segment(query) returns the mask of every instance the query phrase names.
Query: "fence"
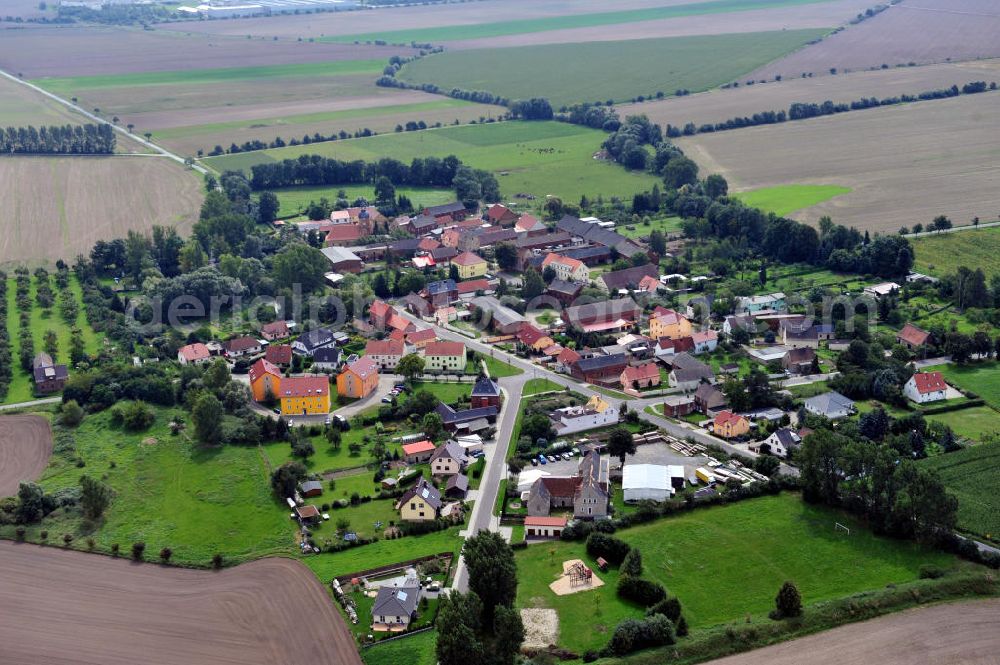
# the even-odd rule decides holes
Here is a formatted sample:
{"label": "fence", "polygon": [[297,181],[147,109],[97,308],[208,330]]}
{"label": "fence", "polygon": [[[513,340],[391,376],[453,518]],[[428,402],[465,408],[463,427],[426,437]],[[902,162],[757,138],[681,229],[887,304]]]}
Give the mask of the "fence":
{"label": "fence", "polygon": [[377,640],[378,641],[364,643],[360,646],[364,649],[394,641],[399,640],[433,630],[435,626],[427,626],[422,628],[406,632],[390,637]]}
{"label": "fence", "polygon": [[432,560],[444,558],[453,559],[453,552],[448,551],[422,557],[375,568],[355,572],[335,577],[337,581],[342,583],[356,578],[383,575],[384,574],[403,570],[409,567],[413,567],[421,563]]}

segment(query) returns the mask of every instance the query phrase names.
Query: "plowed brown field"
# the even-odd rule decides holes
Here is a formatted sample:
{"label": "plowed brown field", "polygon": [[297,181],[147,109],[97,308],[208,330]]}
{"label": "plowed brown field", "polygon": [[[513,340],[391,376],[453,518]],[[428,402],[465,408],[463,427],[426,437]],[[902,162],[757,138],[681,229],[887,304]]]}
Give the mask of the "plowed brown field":
{"label": "plowed brown field", "polygon": [[318,581],[304,565],[290,559],[265,559],[217,572],[189,570],[24,544],[0,542],[0,653],[0,662],[22,665],[138,665],[361,665],[361,660],[343,620]]}
{"label": "plowed brown field", "polygon": [[857,665],[997,665],[1000,661],[1000,600],[991,599],[921,608],[850,625],[743,654],[712,661],[706,665]]}
{"label": "plowed brown field", "polygon": [[20,482],[36,480],[46,467],[53,448],[53,439],[48,421],[40,416],[24,415],[0,416],[0,497],[12,496],[16,494]]}

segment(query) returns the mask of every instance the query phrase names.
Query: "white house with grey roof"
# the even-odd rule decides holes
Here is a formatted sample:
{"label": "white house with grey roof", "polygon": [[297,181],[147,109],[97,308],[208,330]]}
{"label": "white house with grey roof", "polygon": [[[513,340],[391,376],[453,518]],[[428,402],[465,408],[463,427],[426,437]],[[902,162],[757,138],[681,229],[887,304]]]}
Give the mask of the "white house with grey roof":
{"label": "white house with grey roof", "polygon": [[850,416],[857,411],[853,401],[837,392],[832,391],[806,399],[804,405],[808,412],[833,420]]}
{"label": "white house with grey roof", "polygon": [[406,630],[415,618],[421,591],[419,584],[413,583],[408,583],[403,586],[397,587],[384,586],[380,587],[372,607],[372,631],[389,632],[400,632]]}

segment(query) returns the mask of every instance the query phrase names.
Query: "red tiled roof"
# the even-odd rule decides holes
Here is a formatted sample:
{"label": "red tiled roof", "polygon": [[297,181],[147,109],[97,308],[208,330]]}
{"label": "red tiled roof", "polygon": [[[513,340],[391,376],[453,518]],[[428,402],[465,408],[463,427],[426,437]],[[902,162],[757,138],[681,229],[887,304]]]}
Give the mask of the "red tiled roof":
{"label": "red tiled roof", "polygon": [[406,330],[414,325],[412,323],[393,310],[387,321],[387,325],[395,329],[402,330]]}
{"label": "red tiled roof", "polygon": [[947,390],[948,386],[940,372],[928,372],[924,373],[917,373],[912,376],[916,388],[919,394],[924,394],[939,391]]}
{"label": "red tiled roof", "polygon": [[328,395],[330,390],[329,379],[325,376],[300,376],[298,377],[289,377],[281,380],[278,392],[278,397],[307,397],[323,395]]}
{"label": "red tiled roof", "polygon": [[251,366],[248,373],[250,381],[253,382],[265,374],[270,374],[274,376],[280,377],[281,375],[280,369],[275,365],[264,358],[260,359]]}
{"label": "red tiled roof", "polygon": [[264,359],[268,362],[279,365],[284,364],[290,364],[292,360],[292,347],[289,345],[271,345],[266,350]]}
{"label": "red tiled roof", "polygon": [[489,281],[485,279],[476,279],[457,283],[457,289],[459,294],[473,293],[480,290],[487,291],[490,287]]}
{"label": "red tiled roof", "polygon": [[646,363],[641,365],[626,367],[623,371],[623,379],[627,382],[652,379],[659,376],[659,367],[654,363]]}
{"label": "red tiled roof", "polygon": [[498,221],[509,218],[510,215],[514,215],[516,214],[504,205],[500,204],[494,204],[487,210],[487,217],[493,221]]}
{"label": "red tiled roof", "polygon": [[426,356],[465,356],[465,345],[461,342],[443,341],[436,341],[426,345],[424,351]]}
{"label": "red tiled roof", "polygon": [[520,328],[517,334],[518,340],[523,344],[531,346],[547,335],[529,323],[524,323]]}
{"label": "red tiled roof", "polygon": [[411,344],[415,344],[436,339],[436,335],[434,330],[430,328],[412,332],[407,335],[407,341]]}
{"label": "red tiled roof", "polygon": [[371,358],[363,357],[353,363],[351,363],[344,368],[344,371],[350,371],[358,375],[363,380],[372,374],[377,374],[377,367],[374,361]]}
{"label": "red tiled roof", "polygon": [[210,357],[210,352],[206,345],[201,343],[194,343],[180,348],[179,352],[187,361],[192,362]]}
{"label": "red tiled roof", "polygon": [[370,306],[370,316],[375,317],[382,318],[386,316],[389,312],[394,311],[394,308],[381,300],[375,300]]}
{"label": "red tiled roof", "polygon": [[289,330],[286,321],[273,321],[275,322],[268,323],[262,326],[261,331],[264,333],[275,335],[287,335]]}
{"label": "red tiled roof", "polygon": [[524,526],[547,527],[565,527],[567,523],[567,519],[563,517],[555,517],[529,516],[524,519]]}
{"label": "red tiled roof", "polygon": [[583,265],[582,261],[572,258],[553,253],[548,253],[542,263],[543,268],[555,263],[566,265],[572,270],[576,270]]}
{"label": "red tiled roof", "polygon": [[908,322],[897,334],[897,338],[913,346],[919,346],[927,344],[930,336],[928,332],[921,329]]}
{"label": "red tiled roof", "polygon": [[691,335],[691,338],[694,343],[701,343],[709,341],[718,338],[717,332],[713,330],[706,330],[708,331],[696,332]]}
{"label": "red tiled roof", "polygon": [[325,241],[327,245],[339,242],[347,242],[359,240],[362,236],[362,231],[361,227],[355,224],[337,224],[330,229],[327,233]]}
{"label": "red tiled roof", "polygon": [[738,424],[744,417],[727,410],[722,410],[716,416],[714,422],[715,427],[723,427],[727,424]]}
{"label": "red tiled roof", "polygon": [[390,339],[402,341],[406,340],[406,333],[401,330],[393,330],[389,337]]}
{"label": "red tiled roof", "polygon": [[379,355],[402,356],[404,349],[403,342],[392,338],[383,340],[368,340],[365,351],[366,355]]}
{"label": "red tiled roof", "polygon": [[418,244],[418,249],[429,251],[441,247],[441,244],[437,240],[427,237],[423,237]]}
{"label": "red tiled roof", "polygon": [[581,356],[578,352],[570,348],[564,348],[557,358],[560,363],[569,364],[580,360]]}
{"label": "red tiled roof", "polygon": [[403,445],[402,448],[404,455],[410,455],[433,451],[436,447],[432,442],[427,440],[417,442]]}
{"label": "red tiled roof", "polygon": [[320,514],[319,509],[314,505],[307,505],[303,506],[300,506],[296,508],[297,515],[301,518],[309,518],[318,517]]}
{"label": "red tiled roof", "polygon": [[485,263],[485,260],[472,252],[464,252],[452,259],[452,263],[462,266],[471,266]]}
{"label": "red tiled roof", "polygon": [[559,497],[571,497],[575,495],[578,481],[577,477],[542,477],[540,480],[545,488],[552,496]]}
{"label": "red tiled roof", "polygon": [[525,231],[530,231],[545,227],[537,218],[530,214],[525,214],[520,217],[515,226],[515,228]]}
{"label": "red tiled roof", "polygon": [[228,351],[244,351],[259,346],[259,342],[254,338],[246,336],[230,339],[222,345]]}

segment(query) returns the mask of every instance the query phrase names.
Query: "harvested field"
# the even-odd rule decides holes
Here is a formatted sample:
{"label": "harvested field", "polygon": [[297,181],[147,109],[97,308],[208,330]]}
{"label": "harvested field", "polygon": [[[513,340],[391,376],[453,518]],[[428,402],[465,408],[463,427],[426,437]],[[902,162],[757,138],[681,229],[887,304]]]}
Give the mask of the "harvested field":
{"label": "harvested field", "polygon": [[91,76],[151,72],[187,72],[205,69],[246,68],[292,64],[366,60],[385,60],[393,54],[412,54],[412,49],[407,48],[314,43],[283,40],[278,41],[212,37],[194,34],[188,35],[172,32],[87,27],[83,28],[49,28],[26,31],[6,31],[0,41],[0,69],[23,74],[24,78]]}
{"label": "harvested field", "polygon": [[48,422],[44,417],[27,415],[0,416],[0,497],[12,496],[16,495],[20,481],[35,481],[45,469],[52,451],[53,444],[52,433]]}
{"label": "harvested field", "polygon": [[942,663],[997,663],[996,653],[1000,645],[1000,600],[989,599],[919,608],[833,629],[825,632],[746,653],[712,661],[707,665],[799,665],[804,662],[814,665],[868,665],[873,662],[882,665],[938,665]]}
{"label": "harvested field", "polygon": [[0,77],[0,127],[34,125],[48,125],[83,124],[84,117],[30,89],[26,86],[14,82],[4,77]]}
{"label": "harvested field", "polygon": [[995,184],[1000,173],[1000,94],[983,94],[869,110],[809,120],[678,139],[677,144],[708,173],[722,173],[736,191],[788,184],[840,185],[853,191],[797,213],[794,217],[812,223],[827,214],[840,223],[874,231],[895,232],[901,227],[928,222],[941,213],[955,220],[968,220],[975,216],[991,220],[996,213]]}
{"label": "harvested field", "polygon": [[514,49],[486,49],[436,54],[405,65],[397,77],[410,83],[433,83],[444,89],[459,88],[489,91],[507,98],[518,99],[540,96],[548,98],[555,107],[578,102],[612,99],[621,100],[684,88],[695,91],[708,89],[740,77],[763,63],[799,47],[823,34],[823,30],[791,30],[785,31],[571,44],[540,45]]}
{"label": "harvested field", "polygon": [[634,104],[618,105],[620,116],[644,114],[657,124],[682,126],[689,122],[697,124],[723,122],[734,117],[750,116],[757,112],[787,110],[792,103],[821,103],[828,100],[845,103],[864,97],[882,98],[944,88],[979,80],[1000,82],[1000,60],[939,64],[917,67],[893,68],[887,70],[861,71],[841,75],[809,78],[787,78],[781,81],[726,89],[718,89],[692,95]]}
{"label": "harvested field", "polygon": [[158,156],[84,157],[17,157],[0,158],[0,199],[5,202],[7,213],[0,222],[0,265],[19,264],[51,264],[61,258],[70,262],[77,254],[89,252],[96,240],[124,237],[127,230],[147,231],[155,224],[175,226],[185,235],[197,218],[203,196],[199,178],[175,162]]}
{"label": "harvested field", "polygon": [[912,62],[919,64],[1000,57],[1000,6],[993,0],[905,0],[872,18],[853,26],[818,43],[760,68],[753,74],[754,78],[772,79],[777,73],[787,77],[799,76],[803,72],[812,72],[817,76],[829,74],[831,67],[839,71],[877,68],[885,64],[891,67]]}
{"label": "harvested field", "polygon": [[445,43],[449,49],[470,49],[560,43],[579,43],[648,38],[810,28],[829,28],[842,24],[865,8],[863,1],[855,0],[710,0],[641,10],[630,10],[536,19],[523,19],[484,24],[374,33],[325,38],[332,41],[381,39],[394,43]]}
{"label": "harvested field", "polygon": [[180,569],[11,542],[0,542],[0,612],[6,618],[0,627],[0,661],[28,665],[59,662],[100,665],[122,665],[154,661],[161,665],[299,664],[304,663],[358,665],[362,662],[341,616],[308,568],[291,559],[265,559],[218,572]]}

